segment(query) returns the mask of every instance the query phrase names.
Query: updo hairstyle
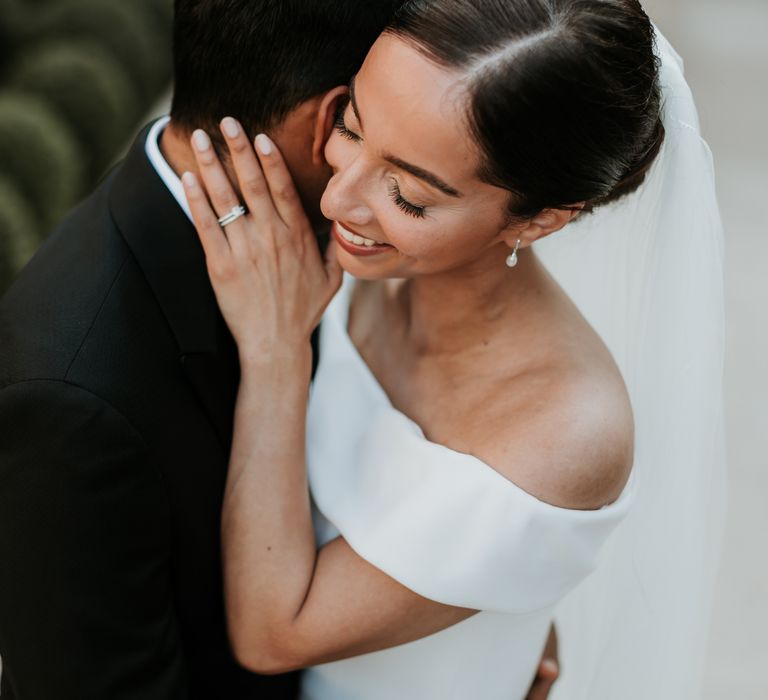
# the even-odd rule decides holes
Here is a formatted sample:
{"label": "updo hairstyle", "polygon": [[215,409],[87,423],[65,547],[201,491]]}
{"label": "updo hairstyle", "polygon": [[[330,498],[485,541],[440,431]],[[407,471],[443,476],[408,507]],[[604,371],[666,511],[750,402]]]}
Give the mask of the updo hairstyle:
{"label": "updo hairstyle", "polygon": [[438,65],[464,73],[469,98],[468,123],[482,154],[481,179],[513,193],[510,209],[513,217],[528,218],[547,208],[566,209],[585,201],[585,211],[616,200],[640,187],[666,136],[661,118],[661,94],[653,25],[637,0],[408,0],[399,11],[387,31],[407,41]]}

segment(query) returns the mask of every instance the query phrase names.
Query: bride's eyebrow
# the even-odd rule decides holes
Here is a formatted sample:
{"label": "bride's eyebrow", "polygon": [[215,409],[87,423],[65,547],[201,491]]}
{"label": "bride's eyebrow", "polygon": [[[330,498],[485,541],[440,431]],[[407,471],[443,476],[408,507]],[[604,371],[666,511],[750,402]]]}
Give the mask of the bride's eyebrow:
{"label": "bride's eyebrow", "polygon": [[446,183],[441,179],[432,173],[417,166],[402,160],[390,154],[384,154],[383,158],[394,165],[442,192],[450,197],[459,198],[463,196],[460,192]]}
{"label": "bride's eyebrow", "polygon": [[[459,191],[449,185],[436,175],[424,169],[409,163],[397,157],[390,154],[384,154],[383,158],[394,165],[442,192],[450,197],[459,198],[463,196]],[[362,120],[356,98],[355,91],[355,77],[353,77],[349,86],[349,90],[350,102],[354,113],[361,130],[364,130]]]}

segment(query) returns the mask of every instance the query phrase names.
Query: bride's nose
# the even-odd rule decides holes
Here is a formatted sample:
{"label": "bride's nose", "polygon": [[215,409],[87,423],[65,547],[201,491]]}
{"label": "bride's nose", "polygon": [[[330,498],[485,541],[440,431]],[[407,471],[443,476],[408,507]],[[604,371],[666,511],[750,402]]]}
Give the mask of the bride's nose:
{"label": "bride's nose", "polygon": [[327,219],[347,222],[354,225],[363,226],[371,223],[374,217],[371,208],[367,205],[366,186],[366,181],[360,168],[356,168],[354,163],[342,170],[337,170],[331,179],[322,198],[321,205],[323,214]]}

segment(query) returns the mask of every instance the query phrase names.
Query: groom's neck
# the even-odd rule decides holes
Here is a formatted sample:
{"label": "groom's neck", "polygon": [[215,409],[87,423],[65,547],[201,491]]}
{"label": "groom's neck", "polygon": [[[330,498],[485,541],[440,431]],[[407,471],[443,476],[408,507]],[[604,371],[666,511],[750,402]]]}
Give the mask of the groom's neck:
{"label": "groom's neck", "polygon": [[180,177],[186,171],[197,173],[198,170],[190,142],[190,135],[176,128],[171,120],[164,130],[160,139],[160,149],[163,156],[173,171]]}

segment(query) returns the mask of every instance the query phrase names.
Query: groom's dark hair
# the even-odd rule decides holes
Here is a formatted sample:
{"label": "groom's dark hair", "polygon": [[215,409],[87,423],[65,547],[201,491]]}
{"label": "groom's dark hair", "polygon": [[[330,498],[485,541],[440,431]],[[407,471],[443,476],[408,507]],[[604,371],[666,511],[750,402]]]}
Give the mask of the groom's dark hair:
{"label": "groom's dark hair", "polygon": [[202,128],[217,135],[219,121],[225,116],[237,117],[251,134],[273,128],[301,103],[336,86],[347,84],[361,64],[369,48],[391,19],[402,0],[220,0],[175,0],[174,42],[175,86],[171,114],[174,123],[183,130]]}

